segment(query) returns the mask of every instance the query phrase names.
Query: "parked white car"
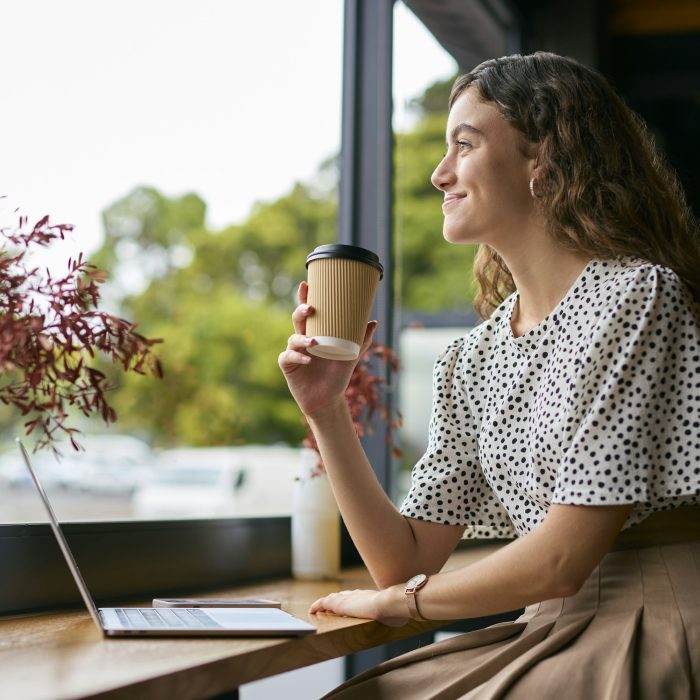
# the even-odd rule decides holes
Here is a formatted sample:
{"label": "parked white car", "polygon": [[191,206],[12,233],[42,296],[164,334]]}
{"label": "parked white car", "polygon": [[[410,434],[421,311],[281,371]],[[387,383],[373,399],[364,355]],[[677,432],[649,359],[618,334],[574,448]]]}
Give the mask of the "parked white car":
{"label": "parked white car", "polygon": [[132,500],[132,511],[137,518],[245,517],[283,515],[291,512],[294,477],[298,474],[304,450],[283,445],[245,445],[241,446],[206,448],[187,448],[168,450],[160,453],[152,479],[137,489]]}
{"label": "parked white car", "polygon": [[[14,446],[0,456],[0,485],[10,488],[30,487],[31,483],[31,478],[23,460],[17,448]],[[43,451],[31,456],[32,463],[43,484],[47,488],[51,488],[61,484],[61,468],[54,455],[49,451]]]}
{"label": "parked white car", "polygon": [[135,518],[200,518],[233,516],[236,512],[236,496],[245,479],[245,470],[237,464],[226,448],[213,448],[191,449],[166,450],[159,454],[155,468],[150,479],[137,488],[132,499],[132,511]]}
{"label": "parked white car", "polygon": [[107,495],[129,494],[134,492],[138,486],[149,479],[155,467],[156,458],[147,443],[137,438],[124,435],[86,435],[76,438],[84,449],[77,453],[71,448],[63,450],[64,454],[60,463],[59,483],[65,488]]}

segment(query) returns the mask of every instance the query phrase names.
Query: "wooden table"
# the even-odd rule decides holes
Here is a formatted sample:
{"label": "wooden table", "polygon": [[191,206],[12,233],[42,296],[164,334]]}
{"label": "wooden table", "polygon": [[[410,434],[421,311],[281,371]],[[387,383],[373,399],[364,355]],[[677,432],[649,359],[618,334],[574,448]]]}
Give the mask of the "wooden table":
{"label": "wooden table", "polygon": [[[246,683],[439,628],[443,623],[413,621],[401,628],[390,628],[373,621],[324,615],[308,616],[307,611],[312,600],[336,590],[374,587],[365,569],[357,568],[344,571],[339,581],[321,582],[277,581],[207,593],[207,596],[235,597],[257,596],[281,600],[283,609],[300,618],[311,621],[318,629],[317,633],[297,638],[194,638],[190,639],[144,638],[104,639],[85,610],[56,612],[0,619],[0,698],[10,700],[64,700],[82,698],[176,699],[184,700],[208,698],[231,691]],[[481,544],[471,549],[458,551],[449,560],[446,569],[465,565],[486,555],[499,546]]]}

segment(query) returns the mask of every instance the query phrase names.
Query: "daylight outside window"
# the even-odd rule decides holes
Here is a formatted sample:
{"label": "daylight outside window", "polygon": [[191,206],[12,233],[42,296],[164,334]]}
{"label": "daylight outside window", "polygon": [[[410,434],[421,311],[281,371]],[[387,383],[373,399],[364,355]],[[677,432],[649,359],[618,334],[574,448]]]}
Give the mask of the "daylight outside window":
{"label": "daylight outside window", "polygon": [[[110,276],[103,288],[103,308],[137,322],[143,335],[165,339],[157,350],[166,374],[163,379],[115,374],[110,400],[119,417],[112,425],[71,415],[67,423],[81,429],[83,452],[76,454],[65,439],[59,443],[60,461],[44,450],[33,457],[62,520],[106,520],[279,515],[290,512],[292,486],[305,430],[276,362],[290,332],[290,315],[308,250],[336,238],[337,157],[339,153],[343,0],[304,0],[296,3],[140,2],[98,3],[76,0],[58,6],[47,1],[5,8],[0,60],[7,69],[3,83],[5,103],[14,105],[5,116],[4,178],[0,185],[0,222],[12,226],[21,213],[33,221],[48,213],[53,222],[76,225],[69,241],[37,255],[36,262],[58,275],[80,251]],[[0,523],[45,520],[13,441],[25,422],[14,407],[0,407]],[[309,17],[302,39],[289,29],[302,17]]]}
{"label": "daylight outside window", "polygon": [[[0,48],[0,58],[8,67],[3,92],[14,108],[6,114],[5,180],[0,183],[0,224],[13,225],[18,214],[76,225],[72,238],[36,257],[55,274],[80,252],[110,275],[103,289],[103,307],[139,323],[139,332],[166,341],[157,349],[166,373],[163,379],[115,374],[111,399],[119,420],[110,426],[72,416],[84,451],[76,454],[64,440],[60,462],[47,451],[33,457],[63,520],[111,520],[283,515],[290,512],[293,480],[305,431],[276,363],[290,330],[290,316],[306,253],[319,243],[335,240],[342,66],[343,0],[312,0],[268,5],[176,2],[99,4],[73,0],[60,8],[47,1],[41,3],[42,23],[36,24],[36,5],[6,9],[8,32]],[[470,250],[456,252],[442,240],[440,198],[428,179],[443,150],[447,92],[457,65],[401,1],[394,13],[395,249],[396,346],[402,366],[397,385],[404,426],[397,440],[402,450],[395,499],[403,499],[411,467],[424,448],[430,400],[430,368],[437,352],[462,330],[470,304]],[[25,419],[7,407],[0,407],[0,523],[45,520],[13,442]],[[315,18],[305,26],[303,41],[287,30],[302,16]]]}
{"label": "daylight outside window", "polygon": [[[432,368],[437,355],[453,340],[467,332],[477,321],[472,306],[474,288],[471,270],[475,246],[451,246],[442,237],[442,195],[431,185],[430,176],[445,152],[445,127],[449,92],[457,72],[456,62],[434,40],[401,3],[397,3],[395,11],[396,24],[394,58],[394,127],[395,137],[394,174],[395,334],[395,345],[402,365],[396,384],[398,408],[404,422],[397,437],[402,453],[393,466],[395,473],[393,498],[399,505],[410,487],[411,468],[426,450],[432,391]],[[416,48],[422,42],[429,46],[429,59],[420,64],[422,84],[411,92],[401,92],[398,87],[405,84],[404,74],[417,73]],[[407,22],[403,31],[397,29],[404,18]]]}

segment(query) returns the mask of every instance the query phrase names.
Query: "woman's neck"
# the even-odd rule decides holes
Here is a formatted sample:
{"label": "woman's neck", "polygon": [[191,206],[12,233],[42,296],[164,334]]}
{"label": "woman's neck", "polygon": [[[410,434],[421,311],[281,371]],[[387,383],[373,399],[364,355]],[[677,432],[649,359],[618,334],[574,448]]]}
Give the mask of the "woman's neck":
{"label": "woman's neck", "polygon": [[514,258],[503,257],[513,277],[519,298],[511,318],[511,327],[515,336],[523,335],[538,325],[551,313],[565,296],[590,260],[589,257],[560,248],[550,243],[539,251],[535,248]]}

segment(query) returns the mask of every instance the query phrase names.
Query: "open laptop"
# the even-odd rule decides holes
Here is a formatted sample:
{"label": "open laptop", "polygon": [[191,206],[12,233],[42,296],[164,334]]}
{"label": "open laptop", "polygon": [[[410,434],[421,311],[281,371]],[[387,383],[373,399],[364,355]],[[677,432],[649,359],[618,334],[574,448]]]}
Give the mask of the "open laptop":
{"label": "open laptop", "polygon": [[293,636],[316,632],[314,626],[277,608],[97,608],[83,579],[44,489],[33,467],[28,453],[20,439],[16,438],[24,461],[47,512],[52,530],[89,613],[95,623],[105,636],[187,636]]}

